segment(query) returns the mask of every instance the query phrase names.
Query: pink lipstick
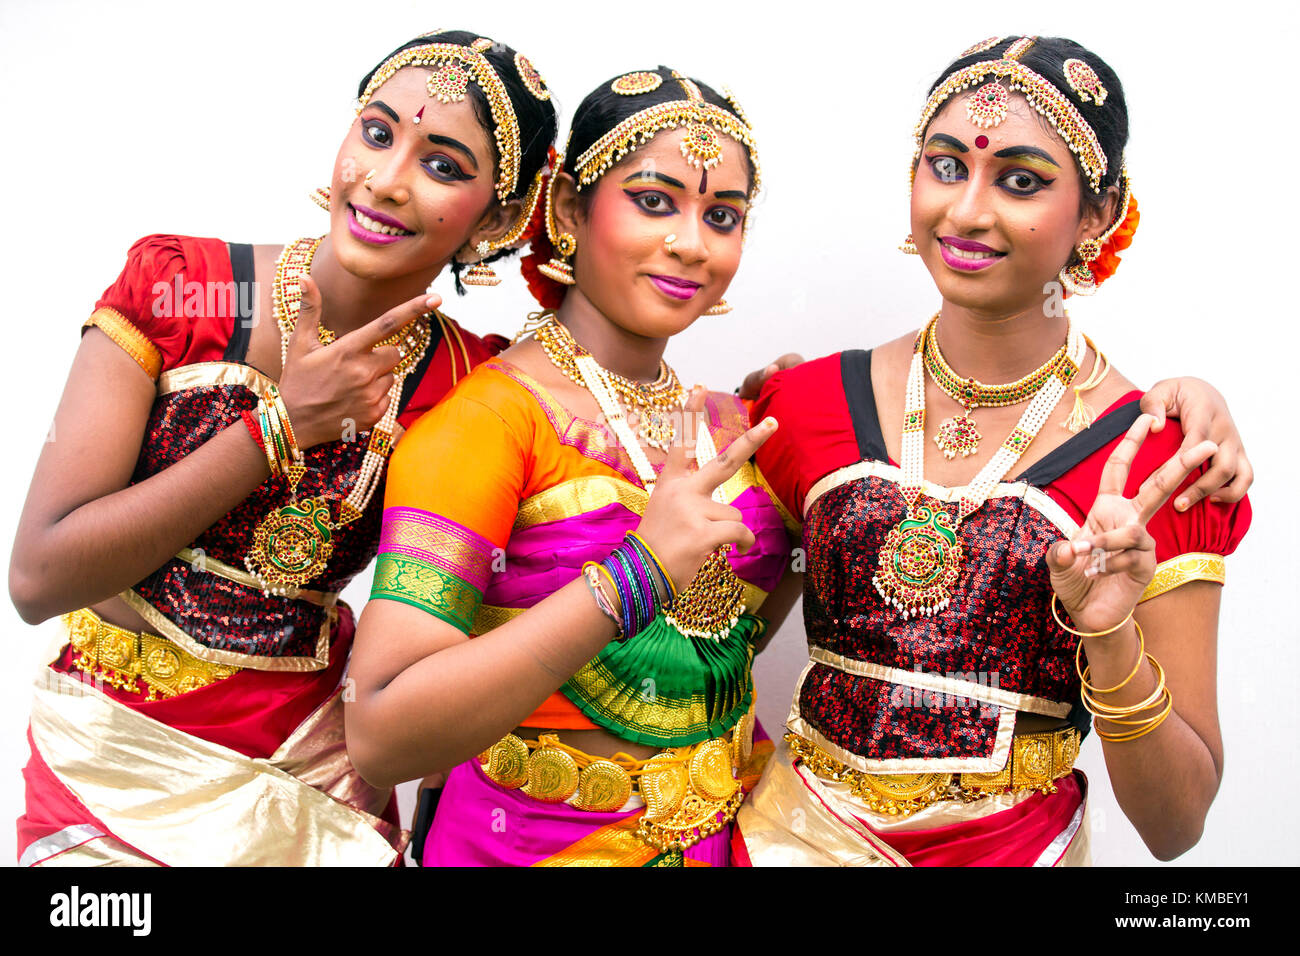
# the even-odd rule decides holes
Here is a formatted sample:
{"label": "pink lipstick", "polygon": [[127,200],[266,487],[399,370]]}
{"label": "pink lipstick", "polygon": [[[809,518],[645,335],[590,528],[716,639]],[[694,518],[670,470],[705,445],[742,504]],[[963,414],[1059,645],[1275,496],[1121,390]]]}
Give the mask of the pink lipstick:
{"label": "pink lipstick", "polygon": [[1006,254],[993,249],[980,242],[951,236],[938,237],[941,256],[946,264],[961,271],[978,271],[989,267],[1004,258]]}
{"label": "pink lipstick", "polygon": [[377,245],[391,244],[414,234],[405,228],[401,222],[365,207],[349,204],[348,229],[353,236],[364,242]]}
{"label": "pink lipstick", "polygon": [[663,275],[649,275],[650,280],[663,292],[670,297],[683,301],[691,299],[701,287],[700,283]]}

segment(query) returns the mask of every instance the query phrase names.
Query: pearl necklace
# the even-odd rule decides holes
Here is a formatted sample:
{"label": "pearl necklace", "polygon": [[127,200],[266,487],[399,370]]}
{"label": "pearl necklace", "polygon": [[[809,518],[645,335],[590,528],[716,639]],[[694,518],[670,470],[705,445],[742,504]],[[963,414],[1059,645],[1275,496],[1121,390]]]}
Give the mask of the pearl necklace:
{"label": "pearl necklace", "polygon": [[900,488],[909,512],[889,533],[881,550],[873,583],[879,595],[905,617],[932,616],[947,607],[960,573],[962,548],[958,535],[960,524],[981,505],[1028,448],[1078,372],[1087,347],[1083,336],[1070,323],[1067,330],[1066,359],[1039,389],[1011,433],[960,496],[956,521],[942,506],[934,507],[918,504],[924,486],[925,412],[925,342],[929,326],[917,337],[907,383],[902,438],[902,480]]}
{"label": "pearl necklace", "polygon": [[[251,546],[244,559],[245,566],[267,592],[290,596],[325,569],[333,551],[333,533],[361,517],[381,482],[382,466],[391,450],[405,377],[418,365],[433,337],[428,316],[422,316],[377,345],[395,345],[401,356],[388,394],[389,404],[382,418],[369,430],[367,447],[355,483],[341,504],[337,521],[332,517],[329,499],[322,497],[299,500],[297,489],[307,470],[301,450],[293,445],[293,462],[285,468],[290,490],[290,503],[269,513],[256,527]],[[301,239],[286,246],[276,263],[273,297],[281,341],[282,369],[287,358],[289,340],[297,323],[301,302],[300,285],[295,282],[291,292],[287,282],[309,274],[312,258],[322,239]],[[438,315],[439,324],[446,329],[442,316]]]}

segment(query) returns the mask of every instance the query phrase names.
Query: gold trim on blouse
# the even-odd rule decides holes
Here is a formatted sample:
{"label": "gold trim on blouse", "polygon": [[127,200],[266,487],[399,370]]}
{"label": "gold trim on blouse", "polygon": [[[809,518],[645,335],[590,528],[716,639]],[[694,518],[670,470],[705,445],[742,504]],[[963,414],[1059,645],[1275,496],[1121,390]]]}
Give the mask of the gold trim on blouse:
{"label": "gold trim on blouse", "polygon": [[82,328],[97,327],[128,354],[153,381],[158,380],[163,365],[163,356],[159,349],[128,319],[116,310],[108,307],[102,307],[95,310],[83,324]]}
{"label": "gold trim on blouse", "polygon": [[1140,604],[1190,582],[1201,580],[1224,584],[1226,573],[1224,557],[1215,554],[1195,552],[1179,555],[1158,564],[1153,578],[1139,599]]}

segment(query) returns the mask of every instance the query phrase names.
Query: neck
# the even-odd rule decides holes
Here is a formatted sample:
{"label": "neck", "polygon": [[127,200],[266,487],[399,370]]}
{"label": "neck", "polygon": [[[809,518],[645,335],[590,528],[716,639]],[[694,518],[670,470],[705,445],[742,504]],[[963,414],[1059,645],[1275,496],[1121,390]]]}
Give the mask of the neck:
{"label": "neck", "polygon": [[1027,310],[1009,313],[986,313],[956,305],[945,300],[941,309],[937,330],[937,341],[944,358],[952,369],[963,378],[973,378],[990,385],[1013,381],[1027,375],[1050,359],[1063,345],[1067,337],[1068,321],[1064,315],[1047,317],[1042,304],[1037,303]]}
{"label": "neck", "polygon": [[326,236],[313,257],[310,273],[321,291],[323,324],[337,335],[342,336],[372,321],[391,309],[421,294],[441,271],[411,274],[390,279],[368,279],[357,276],[343,267],[334,251],[331,238]]}
{"label": "neck", "polygon": [[649,338],[626,330],[604,316],[575,285],[569,289],[562,304],[556,312],[557,318],[570,331],[576,342],[589,352],[604,369],[637,382],[648,383],[658,379],[660,365],[668,338]]}

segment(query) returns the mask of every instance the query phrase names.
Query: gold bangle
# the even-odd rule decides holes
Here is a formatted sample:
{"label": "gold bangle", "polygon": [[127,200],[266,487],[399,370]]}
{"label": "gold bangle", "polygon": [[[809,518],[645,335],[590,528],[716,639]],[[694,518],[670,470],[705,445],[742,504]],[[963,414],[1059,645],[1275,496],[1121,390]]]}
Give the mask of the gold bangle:
{"label": "gold bangle", "polygon": [[1164,672],[1156,660],[1148,654],[1146,658],[1150,660],[1157,675],[1157,686],[1146,699],[1137,704],[1122,706],[1105,704],[1096,700],[1085,690],[1081,690],[1081,700],[1086,710],[1093,715],[1105,718],[1130,716],[1154,706],[1159,700],[1166,687]]}
{"label": "gold bangle", "polygon": [[1134,624],[1138,634],[1140,643],[1138,656],[1134,668],[1126,678],[1119,684],[1112,688],[1106,689],[1097,688],[1089,684],[1086,676],[1090,671],[1090,666],[1081,669],[1080,657],[1082,648],[1082,640],[1079,641],[1076,647],[1076,671],[1084,688],[1094,694],[1107,694],[1116,692],[1126,686],[1137,674],[1146,655],[1145,648],[1144,636],[1139,624],[1135,620]]}
{"label": "gold bangle", "polygon": [[628,532],[628,536],[634,538],[654,563],[666,582],[670,592],[670,600],[675,603],[678,593],[678,589],[660,559],[639,534],[634,531]]}
{"label": "gold bangle", "polygon": [[272,403],[286,439],[290,459],[294,461],[300,460],[302,457],[288,413],[280,392],[275,384],[271,384],[268,388],[265,398]]}
{"label": "gold bangle", "polygon": [[270,420],[272,415],[265,401],[260,400],[256,409],[258,424],[262,434],[262,444],[272,477],[280,476],[282,472],[279,459],[275,447],[274,436]]}
{"label": "gold bangle", "polygon": [[1148,717],[1131,720],[1104,716],[1099,717],[1110,723],[1120,726],[1138,727],[1146,725],[1163,716],[1165,711],[1172,707],[1172,693],[1167,686],[1162,689],[1161,700],[1165,701],[1165,708],[1160,713]]}
{"label": "gold bangle", "polygon": [[1111,742],[1128,742],[1139,738],[1153,731],[1160,726],[1172,711],[1172,692],[1168,692],[1169,699],[1166,708],[1158,715],[1142,722],[1145,726],[1136,731],[1120,734],[1110,734],[1097,728],[1097,733],[1100,739]]}
{"label": "gold bangle", "polygon": [[1102,637],[1116,632],[1132,619],[1134,611],[1130,611],[1129,615],[1115,626],[1107,630],[1098,632],[1081,632],[1068,627],[1061,619],[1056,608],[1058,600],[1057,595],[1053,593],[1050,606],[1052,615],[1059,626],[1065,631],[1081,638],[1092,637]]}

